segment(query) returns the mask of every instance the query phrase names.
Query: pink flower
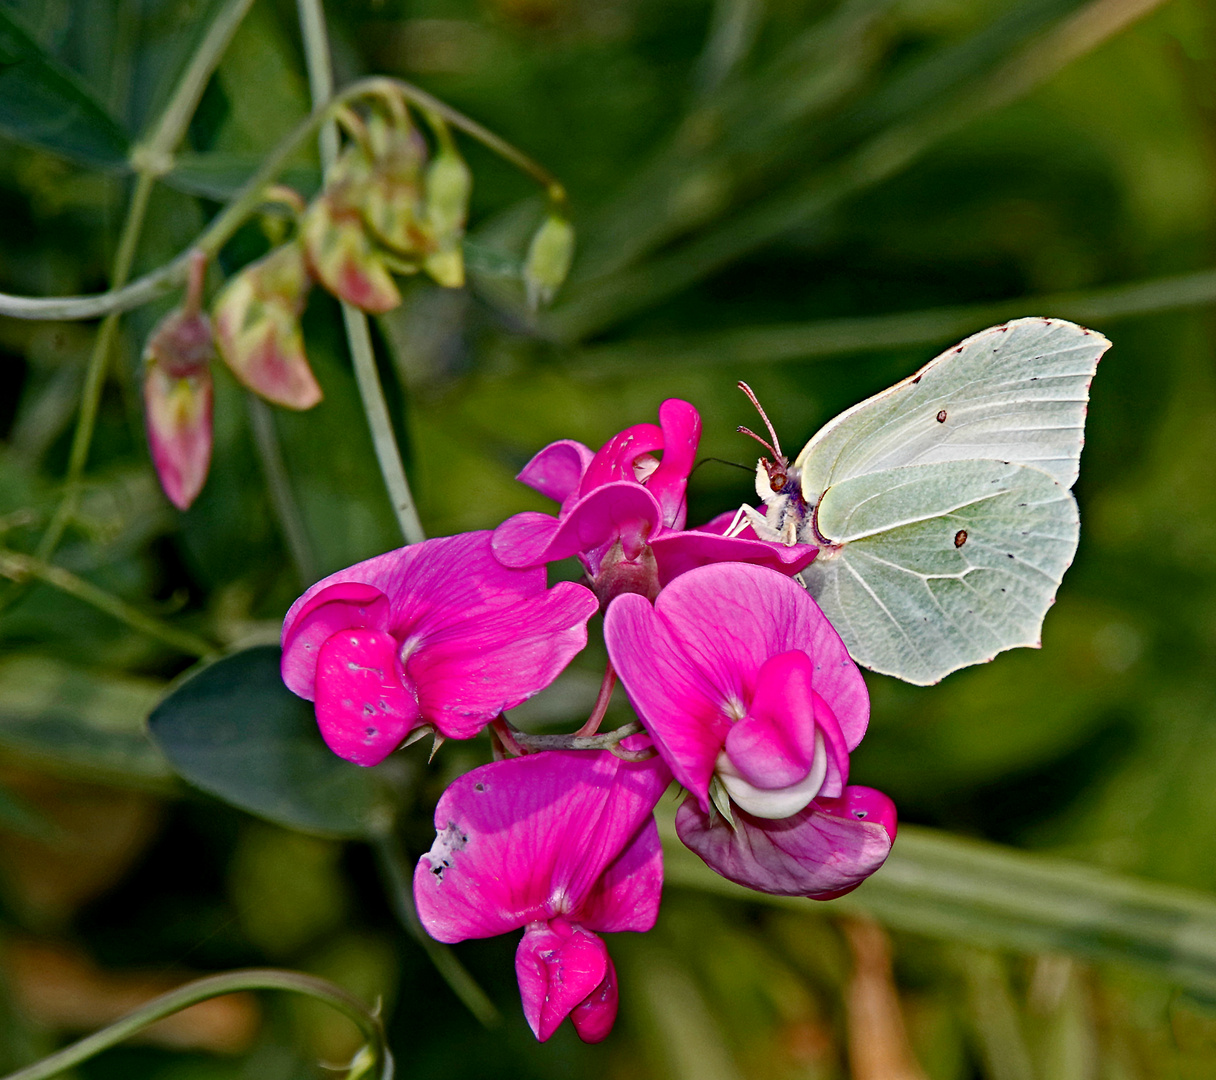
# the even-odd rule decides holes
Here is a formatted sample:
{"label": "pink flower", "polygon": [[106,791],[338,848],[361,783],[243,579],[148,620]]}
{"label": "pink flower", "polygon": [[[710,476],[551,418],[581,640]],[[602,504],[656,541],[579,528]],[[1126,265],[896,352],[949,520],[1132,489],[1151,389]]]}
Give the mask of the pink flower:
{"label": "pink flower", "polygon": [[721,536],[727,521],[712,523],[703,530],[685,531],[687,477],[693,466],[700,433],[700,417],[689,403],[671,398],[659,407],[660,426],[639,424],[620,432],[595,453],[572,439],[553,443],[538,453],[519,474],[517,479],[561,504],[558,518],[532,511],[513,516],[495,530],[493,545],[495,556],[508,567],[534,566],[577,555],[583,564],[603,605],[619,594],[633,592],[652,599],[668,581],[691,567],[724,560],[757,562],[792,575],[807,566],[818,550],[812,546],[787,547],[762,541]]}
{"label": "pink flower", "polygon": [[282,673],[291,691],[314,702],[322,735],[335,754],[361,765],[377,765],[417,728],[429,723],[443,736],[469,739],[506,709],[512,708],[549,685],[586,643],[586,623],[598,605],[585,587],[567,582],[546,590],[544,569],[514,570],[503,567],[490,554],[490,532],[475,532],[425,542],[381,555],[331,575],[306,591],[289,610],[284,623]]}
{"label": "pink flower", "polygon": [[419,861],[414,878],[415,899],[423,925],[436,940],[449,943],[525,929],[516,954],[516,969],[526,1018],[539,1041],[547,1040],[568,1015],[583,1041],[596,1042],[607,1036],[615,1019],[618,995],[615,970],[599,932],[648,931],[657,918],[662,882],[661,848],[652,810],[670,781],[670,773],[657,757],[642,763],[627,763],[605,751],[593,752],[545,752],[482,766],[458,778],[441,797],[435,812],[436,841]]}
{"label": "pink flower", "polygon": [[[849,753],[860,742],[869,718],[866,685],[837,634],[806,591],[771,569],[736,562],[693,568],[665,587],[652,608],[642,597],[620,596],[608,608],[604,631],[610,659],[658,751],[690,795],[676,818],[679,835],[714,869],[733,880],[763,891],[813,896],[834,895],[856,885],[884,861],[895,832],[894,808],[882,794],[848,786]],[[712,804],[730,812],[733,824],[713,819]]]}

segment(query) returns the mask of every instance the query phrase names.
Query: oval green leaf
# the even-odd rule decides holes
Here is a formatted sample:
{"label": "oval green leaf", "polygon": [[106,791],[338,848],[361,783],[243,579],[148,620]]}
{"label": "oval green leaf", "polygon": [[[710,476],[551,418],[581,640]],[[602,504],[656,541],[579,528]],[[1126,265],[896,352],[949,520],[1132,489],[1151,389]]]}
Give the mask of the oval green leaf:
{"label": "oval green leaf", "polygon": [[281,682],[279,647],[260,646],[230,655],[206,667],[177,687],[149,716],[151,734],[175,770],[188,782],[232,805],[273,822],[307,832],[342,838],[369,838],[383,833],[391,823],[403,778],[397,761],[368,770],[341,760],[326,747],[317,728],[312,704],[293,695]]}

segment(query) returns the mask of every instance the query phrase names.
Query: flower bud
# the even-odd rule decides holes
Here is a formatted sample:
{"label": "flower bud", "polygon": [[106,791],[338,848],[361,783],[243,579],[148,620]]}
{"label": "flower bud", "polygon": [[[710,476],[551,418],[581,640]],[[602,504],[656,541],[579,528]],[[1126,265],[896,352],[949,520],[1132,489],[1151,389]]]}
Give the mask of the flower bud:
{"label": "flower bud", "polygon": [[365,311],[381,313],[396,307],[402,299],[388,270],[370,238],[360,211],[327,193],[314,200],[302,220],[301,236],[310,269],[320,283],[335,296]]}
{"label": "flower bud", "polygon": [[534,310],[539,306],[550,302],[566,278],[572,260],[574,245],[574,231],[569,221],[555,213],[551,213],[532,239],[523,269],[523,274],[529,305]]}
{"label": "flower bud", "polygon": [[151,455],[165,494],[178,509],[186,510],[199,494],[207,476],[212,448],[213,395],[211,374],[205,364],[191,375],[175,375],[167,366],[149,358],[144,377],[145,420]]}
{"label": "flower bud", "polygon": [[361,208],[363,218],[375,238],[398,256],[420,256],[433,246],[432,231],[427,222],[423,196],[423,168],[428,153],[425,142],[404,114],[392,120],[374,112],[367,123],[368,141],[374,155]]}
{"label": "flower bud", "polygon": [[299,320],[311,282],[301,246],[295,243],[274,249],[261,260],[246,267],[226,285],[214,304],[217,349],[240,383],[274,403],[302,411],[320,402],[323,395],[307,362]]}

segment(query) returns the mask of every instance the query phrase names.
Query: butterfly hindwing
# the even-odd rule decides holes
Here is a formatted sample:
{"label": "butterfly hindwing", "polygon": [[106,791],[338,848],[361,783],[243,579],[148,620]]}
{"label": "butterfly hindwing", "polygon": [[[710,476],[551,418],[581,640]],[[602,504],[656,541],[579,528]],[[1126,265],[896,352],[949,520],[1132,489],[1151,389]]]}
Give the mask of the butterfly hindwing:
{"label": "butterfly hindwing", "polygon": [[1077,508],[1073,495],[1050,475],[1035,468],[997,461],[971,460],[899,467],[859,476],[831,486],[820,501],[816,521],[819,534],[830,542],[802,577],[856,660],[867,668],[920,685],[932,684],[956,669],[989,660],[999,652],[1020,645],[1037,646],[1043,617],[1075,552],[1078,534]]}

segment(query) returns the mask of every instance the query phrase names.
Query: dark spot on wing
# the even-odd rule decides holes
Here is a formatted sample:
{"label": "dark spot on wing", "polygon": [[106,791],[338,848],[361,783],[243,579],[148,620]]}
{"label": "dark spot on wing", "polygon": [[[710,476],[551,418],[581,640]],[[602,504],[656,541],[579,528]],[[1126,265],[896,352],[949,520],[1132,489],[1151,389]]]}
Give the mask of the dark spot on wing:
{"label": "dark spot on wing", "polygon": [[911,380],[912,385],[917,385],[921,381],[922,375],[918,374],[916,377]]}
{"label": "dark spot on wing", "polygon": [[936,419],[938,423],[944,423],[947,419],[947,412],[944,408],[936,414]]}
{"label": "dark spot on wing", "polygon": [[960,530],[955,534],[954,541],[954,547],[959,548],[965,544],[968,538],[968,534],[966,530]]}

